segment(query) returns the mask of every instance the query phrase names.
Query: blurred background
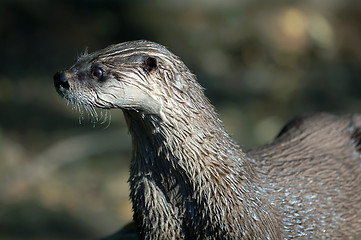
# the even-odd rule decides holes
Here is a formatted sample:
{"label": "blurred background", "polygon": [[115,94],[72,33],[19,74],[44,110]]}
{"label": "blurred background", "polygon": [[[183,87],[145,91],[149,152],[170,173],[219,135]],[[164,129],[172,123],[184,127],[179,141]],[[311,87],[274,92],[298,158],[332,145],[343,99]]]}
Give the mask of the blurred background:
{"label": "blurred background", "polygon": [[276,1],[207,0],[159,1],[77,1],[61,0],[10,1],[2,0],[0,4],[0,171],[0,239],[95,239],[113,232],[131,220],[132,214],[127,181],[131,148],[130,139],[120,110],[111,110],[111,123],[94,122],[86,116],[82,119],[76,111],[57,95],[52,80],[54,73],[72,65],[78,55],[87,48],[91,52],[112,44],[130,40],[145,39],[163,44],[182,59],[206,89],[206,94],[211,100],[231,135],[246,149],[271,141],[286,122],[296,115],[324,111],[341,114],[361,111],[361,4],[360,0]]}

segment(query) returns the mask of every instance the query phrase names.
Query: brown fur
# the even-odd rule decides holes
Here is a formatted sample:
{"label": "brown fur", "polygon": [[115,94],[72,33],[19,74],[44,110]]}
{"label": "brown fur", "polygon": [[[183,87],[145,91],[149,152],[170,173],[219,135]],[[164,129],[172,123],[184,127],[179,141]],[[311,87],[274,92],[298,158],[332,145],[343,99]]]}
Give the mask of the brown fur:
{"label": "brown fur", "polygon": [[360,156],[361,142],[361,117],[357,115],[343,116],[324,114],[298,118],[286,126],[275,141],[258,149],[245,153],[230,138],[194,76],[178,58],[161,45],[146,41],[136,41],[111,46],[103,50],[80,57],[75,65],[63,73],[55,74],[54,81],[58,92],[68,100],[91,111],[94,106],[105,108],[122,108],[133,140],[133,157],[130,170],[130,195],[133,203],[134,217],[140,238],[145,239],[313,239],[329,238],[336,239],[354,239],[361,234],[361,160]]}

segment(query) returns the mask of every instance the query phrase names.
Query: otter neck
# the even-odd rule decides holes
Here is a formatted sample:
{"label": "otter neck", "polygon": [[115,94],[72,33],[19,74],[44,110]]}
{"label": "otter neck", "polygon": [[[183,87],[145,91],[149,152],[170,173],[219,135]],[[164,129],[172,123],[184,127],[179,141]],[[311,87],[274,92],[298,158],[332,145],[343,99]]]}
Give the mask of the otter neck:
{"label": "otter neck", "polygon": [[[147,196],[166,201],[155,213],[161,215],[156,217],[162,221],[171,221],[169,215],[174,215],[177,221],[168,224],[183,226],[175,236],[191,237],[201,229],[207,229],[208,235],[221,234],[236,234],[232,237],[244,236],[250,234],[255,234],[253,226],[260,221],[259,215],[263,209],[258,206],[263,206],[268,210],[265,202],[261,200],[259,188],[257,184],[252,163],[231,139],[218,118],[212,118],[209,114],[207,123],[198,125],[196,123],[204,123],[204,120],[187,118],[184,122],[178,118],[169,117],[165,119],[156,115],[148,115],[140,112],[123,110],[133,139],[133,157],[131,168],[130,185],[139,185],[139,181],[145,185],[143,189],[153,189],[148,194],[143,192],[131,192],[135,217],[141,215],[138,208],[144,208],[148,205]],[[267,222],[272,221],[276,222],[273,215],[269,213],[266,217]],[[239,229],[245,229],[245,233],[239,233]],[[275,231],[269,229],[269,237]],[[141,228],[145,228],[142,223],[138,223]],[[198,223],[194,227],[189,223]],[[144,198],[144,203],[139,201]],[[188,228],[188,232],[183,231]]]}
{"label": "otter neck", "polygon": [[[159,116],[135,111],[129,111],[125,110],[124,113],[133,141],[134,160],[140,163],[147,168],[161,164],[165,167],[170,167],[179,171],[186,175],[182,177],[201,178],[205,177],[218,178],[236,178],[240,181],[253,178],[254,172],[252,165],[240,148],[230,138],[228,134],[225,130],[220,120],[216,119],[212,121],[207,120],[205,124],[196,125],[199,123],[204,123],[204,119],[193,119],[194,121],[188,121],[182,122],[171,117],[163,118]],[[238,169],[236,173],[234,169]]]}

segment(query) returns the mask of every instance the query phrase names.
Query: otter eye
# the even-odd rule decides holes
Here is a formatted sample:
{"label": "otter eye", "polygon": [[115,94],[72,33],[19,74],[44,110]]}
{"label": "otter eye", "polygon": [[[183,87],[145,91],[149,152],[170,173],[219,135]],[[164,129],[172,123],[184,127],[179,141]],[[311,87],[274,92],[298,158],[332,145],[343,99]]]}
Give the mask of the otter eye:
{"label": "otter eye", "polygon": [[103,70],[99,67],[93,67],[91,71],[92,76],[93,76],[99,79],[100,81],[103,77]]}
{"label": "otter eye", "polygon": [[156,68],[157,68],[157,60],[155,58],[151,57],[147,57],[144,61],[144,69],[148,72],[150,72]]}

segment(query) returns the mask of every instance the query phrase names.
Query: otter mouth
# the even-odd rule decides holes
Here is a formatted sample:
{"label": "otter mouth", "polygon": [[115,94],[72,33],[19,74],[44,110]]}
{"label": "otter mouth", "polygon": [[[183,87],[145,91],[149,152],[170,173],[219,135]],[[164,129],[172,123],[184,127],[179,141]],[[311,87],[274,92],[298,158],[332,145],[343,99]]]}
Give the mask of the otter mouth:
{"label": "otter mouth", "polygon": [[70,72],[67,71],[63,72],[57,72],[54,76],[54,85],[59,95],[71,103],[75,105],[78,110],[83,107],[87,109],[91,106],[92,110],[95,107],[102,109],[120,108],[126,110],[136,110],[140,112],[150,113],[154,114],[159,113],[160,106],[152,97],[137,86],[124,84],[120,81],[113,79],[108,79],[108,81],[102,81],[100,84],[90,79],[83,80],[79,80],[78,76],[73,77]]}
{"label": "otter mouth", "polygon": [[108,122],[107,126],[109,126],[111,121],[111,116],[108,108],[101,108],[100,112],[97,111],[93,105],[88,102],[81,101],[76,95],[72,94],[69,83],[68,78],[64,72],[58,72],[53,76],[54,81],[54,85],[56,90],[60,96],[68,101],[68,103],[71,103],[73,110],[76,110],[79,114],[79,123],[84,119],[84,113],[86,113],[90,116],[92,124],[98,123],[103,124]]}
{"label": "otter mouth", "polygon": [[89,99],[85,97],[80,97],[83,95],[79,92],[80,93],[75,93],[74,90],[74,84],[69,82],[70,74],[66,72],[58,72],[53,76],[54,81],[54,85],[59,95],[69,101],[70,103],[80,105],[97,105],[91,101],[89,101]]}

